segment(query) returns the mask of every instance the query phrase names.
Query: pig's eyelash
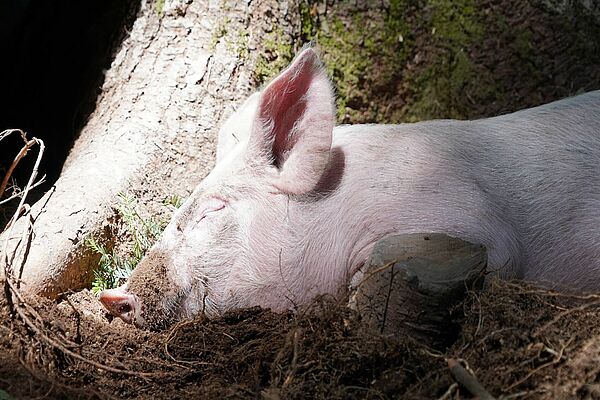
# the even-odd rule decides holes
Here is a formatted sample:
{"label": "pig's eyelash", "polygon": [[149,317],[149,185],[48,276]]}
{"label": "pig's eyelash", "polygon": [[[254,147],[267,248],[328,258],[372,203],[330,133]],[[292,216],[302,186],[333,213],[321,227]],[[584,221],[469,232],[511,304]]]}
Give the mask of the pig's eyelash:
{"label": "pig's eyelash", "polygon": [[203,220],[208,214],[222,210],[227,205],[227,201],[219,196],[214,196],[209,199],[205,204],[203,209],[200,215],[199,222]]}

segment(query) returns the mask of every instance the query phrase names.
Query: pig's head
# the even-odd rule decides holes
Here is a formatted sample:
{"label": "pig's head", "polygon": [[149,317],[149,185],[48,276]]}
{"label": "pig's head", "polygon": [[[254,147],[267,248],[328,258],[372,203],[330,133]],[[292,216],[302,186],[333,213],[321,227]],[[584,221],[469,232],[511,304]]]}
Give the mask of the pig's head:
{"label": "pig's head", "polygon": [[224,125],[219,134],[216,166],[175,214],[160,239],[136,269],[127,283],[119,288],[102,292],[99,299],[113,314],[140,327],[158,327],[173,320],[192,316],[199,313],[214,316],[231,309],[259,305],[277,310],[289,309],[295,301],[302,301],[307,285],[319,285],[307,282],[292,260],[302,259],[296,244],[301,231],[296,229],[298,220],[289,216],[290,204],[313,191],[321,180],[329,160],[334,122],[334,101],[330,83],[315,51],[309,47],[298,55],[294,62],[260,92],[252,95]]}

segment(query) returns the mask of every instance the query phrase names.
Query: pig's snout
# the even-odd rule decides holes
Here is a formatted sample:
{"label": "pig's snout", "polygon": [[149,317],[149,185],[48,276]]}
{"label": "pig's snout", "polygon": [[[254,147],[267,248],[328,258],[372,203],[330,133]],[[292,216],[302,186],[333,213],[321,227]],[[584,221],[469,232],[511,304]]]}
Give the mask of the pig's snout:
{"label": "pig's snout", "polygon": [[135,323],[137,318],[139,318],[139,313],[140,309],[138,300],[135,295],[129,294],[124,288],[120,287],[118,288],[105,290],[100,293],[99,300],[110,313],[128,323]]}

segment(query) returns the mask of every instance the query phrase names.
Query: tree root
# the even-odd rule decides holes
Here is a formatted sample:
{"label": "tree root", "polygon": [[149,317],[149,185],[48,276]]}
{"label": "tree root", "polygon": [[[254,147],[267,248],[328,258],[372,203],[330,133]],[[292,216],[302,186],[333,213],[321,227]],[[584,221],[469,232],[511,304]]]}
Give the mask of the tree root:
{"label": "tree root", "polygon": [[493,400],[495,399],[479,382],[474,375],[470,373],[467,369],[463,367],[457,359],[449,359],[447,362],[451,373],[457,382],[469,391],[472,395],[476,396],[480,400]]}

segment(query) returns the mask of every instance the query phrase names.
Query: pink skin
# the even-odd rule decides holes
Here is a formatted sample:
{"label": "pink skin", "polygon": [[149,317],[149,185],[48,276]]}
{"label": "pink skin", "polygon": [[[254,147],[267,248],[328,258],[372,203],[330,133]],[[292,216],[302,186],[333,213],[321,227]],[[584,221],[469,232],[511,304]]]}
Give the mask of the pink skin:
{"label": "pink skin", "polygon": [[134,315],[139,314],[138,307],[139,309],[139,304],[135,296],[127,293],[123,287],[109,290],[105,290],[101,292],[100,299],[101,303],[114,315],[119,317],[124,321],[128,323],[133,323]]}
{"label": "pink skin", "polygon": [[[212,317],[231,309],[258,305],[280,311],[308,302],[318,293],[337,293],[362,266],[376,242],[389,234],[440,232],[487,246],[489,269],[501,277],[518,278],[585,289],[600,289],[600,241],[596,232],[600,221],[600,185],[591,184],[600,174],[600,91],[504,116],[476,121],[432,121],[414,124],[334,126],[335,111],[332,88],[314,50],[306,49],[262,91],[251,96],[220,130],[216,166],[174,216],[160,239],[123,287],[101,293],[100,300],[115,315],[140,327],[154,327],[163,320],[191,317],[201,312]],[[149,276],[165,284],[148,292],[142,284]]]}

